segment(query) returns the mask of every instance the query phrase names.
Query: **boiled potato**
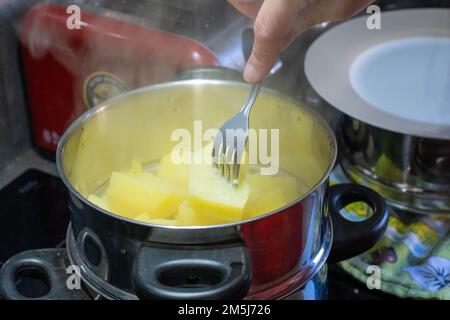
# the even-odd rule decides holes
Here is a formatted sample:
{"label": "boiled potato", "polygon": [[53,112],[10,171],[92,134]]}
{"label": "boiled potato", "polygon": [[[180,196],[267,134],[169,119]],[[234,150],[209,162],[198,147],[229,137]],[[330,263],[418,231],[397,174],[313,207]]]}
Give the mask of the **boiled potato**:
{"label": "boiled potato", "polygon": [[285,191],[287,195],[294,198],[298,196],[302,188],[297,179],[284,173],[280,173],[275,176],[267,175],[253,174],[249,174],[245,177],[250,186],[251,191],[249,201],[250,201],[255,197],[263,196],[265,192],[276,189],[280,189]]}
{"label": "boiled potato", "polygon": [[[243,211],[250,192],[248,183],[243,178],[236,187],[227,182],[225,178],[221,176],[217,169],[211,165],[211,153],[209,147],[203,150],[203,160],[200,164],[196,161],[189,166],[188,198],[190,207],[203,216],[207,216],[216,219],[229,222],[241,220],[243,215]],[[195,153],[193,159],[199,159],[199,154]]]}
{"label": "boiled potato", "polygon": [[108,210],[108,208],[106,196],[99,197],[98,195],[92,194],[88,196],[88,201],[89,201],[95,205],[103,209]]}
{"label": "boiled potato", "polygon": [[185,198],[185,193],[159,178],[153,174],[144,172],[136,175],[129,175],[117,172],[113,172],[107,192],[108,206],[111,211],[126,217],[133,218],[142,213],[147,213],[151,219],[162,218],[167,218],[174,214],[177,210],[179,205]]}
{"label": "boiled potato", "polygon": [[257,198],[255,201],[249,201],[246,205],[244,211],[244,219],[248,219],[256,217],[263,214],[268,213],[275,210],[280,208],[289,202],[283,190],[279,189],[275,189],[265,193],[265,195]]}
{"label": "boiled potato", "polygon": [[[120,172],[113,172],[110,179],[109,185],[104,195],[91,194],[87,200],[104,209],[125,217],[154,224],[167,225],[195,226],[224,224],[245,219],[249,219],[278,209],[291,202],[307,191],[308,187],[304,186],[294,177],[281,172],[275,176],[265,176],[249,172],[248,164],[242,164],[239,182],[237,187],[230,184],[222,177],[217,169],[212,166],[211,145],[192,153],[175,150],[161,159],[159,167],[155,173],[145,172],[139,159],[132,161],[129,167]],[[179,164],[172,160],[184,160]]]}
{"label": "boiled potato", "polygon": [[134,220],[145,222],[153,224],[156,224],[170,226],[175,226],[178,224],[176,220],[172,219],[152,219],[148,213],[142,213],[134,218]]}
{"label": "boiled potato", "polygon": [[253,218],[262,214],[268,213],[282,207],[297,198],[301,193],[302,188],[296,179],[285,174],[281,174],[277,176],[268,176],[256,174],[249,174],[246,178],[250,186],[250,195],[245,207],[245,218]]}
{"label": "boiled potato", "polygon": [[169,182],[182,189],[183,190],[187,191],[188,181],[188,171],[187,166],[185,162],[179,163],[174,163],[172,156],[177,152],[178,159],[182,159],[181,156],[181,151],[173,150],[172,152],[161,159],[159,169],[158,167],[157,176],[164,180]]}
{"label": "boiled potato", "polygon": [[175,217],[179,225],[192,226],[213,225],[227,223],[224,221],[210,217],[210,216],[203,215],[191,208],[188,201],[184,201],[180,206],[178,212]]}

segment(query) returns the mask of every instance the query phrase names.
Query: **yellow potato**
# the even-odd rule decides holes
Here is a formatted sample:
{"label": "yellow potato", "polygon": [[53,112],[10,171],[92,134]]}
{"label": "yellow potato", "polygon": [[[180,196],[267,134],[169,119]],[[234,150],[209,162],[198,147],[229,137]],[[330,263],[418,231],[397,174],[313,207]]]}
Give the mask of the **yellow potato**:
{"label": "yellow potato", "polygon": [[[236,188],[225,180],[226,179],[219,174],[218,170],[211,165],[211,154],[207,148],[203,155],[203,162],[199,163],[195,162],[189,166],[188,198],[190,207],[202,215],[228,222],[242,220],[243,210],[248,198],[250,192],[248,183],[243,179]],[[196,154],[193,158],[197,160],[200,158],[195,158]]]}
{"label": "yellow potato", "polygon": [[282,207],[295,199],[305,192],[299,183],[294,177],[283,174],[275,176],[267,176],[256,174],[249,174],[246,178],[250,186],[250,194],[244,210],[244,218],[247,219],[255,217],[278,209]]}
{"label": "yellow potato", "polygon": [[146,211],[151,219],[162,218],[167,218],[173,215],[177,211],[179,204],[185,199],[185,193],[150,173],[145,172],[135,175],[129,175],[117,172],[113,172],[111,177],[109,186],[106,193],[109,207],[111,211],[126,217],[132,218]]}
{"label": "yellow potato", "polygon": [[145,222],[153,224],[156,224],[170,226],[175,226],[177,225],[177,221],[173,219],[151,219],[148,213],[142,213],[134,218],[134,220]]}
{"label": "yellow potato", "polygon": [[157,172],[157,176],[164,180],[169,182],[182,189],[183,190],[187,191],[188,181],[188,173],[187,166],[185,162],[179,163],[173,161],[172,156],[175,152],[178,154],[174,155],[179,157],[174,159],[178,160],[176,161],[181,160],[181,152],[175,151],[175,150],[161,159],[159,168]]}
{"label": "yellow potato", "polygon": [[[106,210],[110,210],[108,206],[108,202],[107,195],[105,194],[101,196],[97,196],[96,194],[93,194],[89,195],[88,200],[100,207]],[[123,171],[122,173],[130,175],[133,175],[138,174],[143,172],[143,170],[142,163],[138,160],[133,160],[128,168],[124,170]],[[119,200],[115,202],[117,207],[118,204],[120,208],[121,205],[117,203],[121,201]],[[115,212],[116,214],[120,214],[120,212]],[[126,204],[122,204],[125,205],[126,207]]]}
{"label": "yellow potato", "polygon": [[213,217],[203,215],[199,213],[190,207],[188,201],[184,201],[180,206],[178,212],[175,217],[179,225],[192,226],[212,225],[219,224],[223,224],[227,222],[221,220],[212,218]]}
{"label": "yellow potato", "polygon": [[265,193],[273,190],[280,189],[284,191],[287,199],[293,200],[300,195],[306,191],[302,188],[297,179],[293,177],[286,174],[279,173],[279,175],[273,176],[267,175],[253,174],[249,174],[245,177],[250,186],[250,195],[248,201],[249,202],[255,201],[258,198],[265,195]]}
{"label": "yellow potato", "polygon": [[[246,163],[242,164],[238,188],[229,184],[211,164],[211,145],[192,153],[183,153],[183,159],[181,150],[175,150],[161,159],[159,169],[154,173],[144,172],[141,162],[137,160],[132,161],[130,166],[121,172],[113,172],[105,195],[101,196],[92,193],[87,199],[100,207],[125,217],[154,224],[169,225],[197,226],[222,224],[252,218],[278,209],[291,202],[307,191],[308,187],[304,186],[294,177],[282,172],[274,176],[264,176],[254,173],[249,173],[249,168]],[[184,160],[179,163],[173,161]]]}
{"label": "yellow potato", "polygon": [[101,197],[95,194],[92,194],[88,196],[88,201],[89,201],[95,205],[105,210],[108,210],[108,208],[106,196],[103,196]]}
{"label": "yellow potato", "polygon": [[248,219],[256,217],[263,214],[268,213],[275,210],[280,208],[285,205],[289,202],[286,197],[285,193],[280,189],[276,189],[265,193],[264,196],[259,196],[256,200],[247,202],[244,211],[244,219]]}

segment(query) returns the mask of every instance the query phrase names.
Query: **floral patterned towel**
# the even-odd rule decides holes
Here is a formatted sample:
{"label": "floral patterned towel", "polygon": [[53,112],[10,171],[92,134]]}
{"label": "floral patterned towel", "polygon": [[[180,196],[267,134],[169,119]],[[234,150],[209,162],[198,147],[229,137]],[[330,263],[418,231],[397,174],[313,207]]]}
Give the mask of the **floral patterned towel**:
{"label": "floral patterned towel", "polygon": [[[388,228],[385,234],[375,247],[361,255],[341,263],[342,268],[359,280],[366,283],[373,274],[368,267],[372,265],[379,266],[381,290],[402,297],[429,299],[441,299],[450,300],[450,215],[416,215],[392,210]],[[343,209],[342,213],[350,219],[358,220],[370,214],[371,209],[363,203],[354,203]],[[332,184],[348,181],[341,169],[337,167],[330,180]]]}

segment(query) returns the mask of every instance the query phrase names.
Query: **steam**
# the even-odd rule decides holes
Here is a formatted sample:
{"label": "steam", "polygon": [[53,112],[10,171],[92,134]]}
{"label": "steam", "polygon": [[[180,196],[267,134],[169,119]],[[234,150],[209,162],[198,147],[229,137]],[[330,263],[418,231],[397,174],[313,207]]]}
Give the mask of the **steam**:
{"label": "steam", "polygon": [[[184,69],[189,65],[211,64],[211,54],[206,50],[199,50],[186,39],[169,34],[161,34],[157,29],[157,22],[152,21],[153,30],[135,24],[146,22],[135,17],[129,22],[130,16],[99,8],[107,5],[105,1],[80,0],[76,1],[71,1],[47,1],[41,2],[30,9],[18,28],[20,39],[28,54],[35,59],[51,58],[65,69],[75,80],[73,84],[75,91],[75,109],[71,120],[87,109],[85,103],[81,103],[80,96],[84,95],[84,87],[86,79],[96,72],[104,72],[115,76],[130,89],[166,81],[172,78],[180,71],[181,65]],[[74,4],[79,5],[81,9],[81,30],[69,30],[66,26],[66,20],[69,16],[66,11],[67,6]],[[117,19],[116,15],[121,15],[121,19]]]}

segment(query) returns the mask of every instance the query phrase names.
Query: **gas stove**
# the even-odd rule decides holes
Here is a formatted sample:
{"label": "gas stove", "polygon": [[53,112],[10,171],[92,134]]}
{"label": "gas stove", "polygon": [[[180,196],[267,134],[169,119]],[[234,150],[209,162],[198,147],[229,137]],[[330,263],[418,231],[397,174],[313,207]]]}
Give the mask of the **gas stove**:
{"label": "gas stove", "polygon": [[[16,166],[16,171],[22,171],[8,183],[4,183],[6,176],[2,175],[4,187],[0,188],[0,218],[4,221],[0,225],[0,243],[6,244],[0,247],[0,267],[10,257],[22,251],[43,248],[64,248],[67,227],[69,222],[69,210],[67,204],[67,196],[65,186],[57,175],[52,162],[39,160],[40,165],[36,170],[36,165],[32,166],[22,165]],[[340,268],[338,264],[329,264],[328,269],[328,299],[347,299],[351,300],[366,299],[374,300],[385,299],[395,299],[396,297],[384,293],[378,290],[370,290],[362,283],[354,279]],[[20,275],[17,280],[17,288],[26,297],[39,296],[49,288],[45,281],[41,279],[39,274],[28,273]],[[32,152],[25,155],[23,163],[32,162],[38,158]]]}

